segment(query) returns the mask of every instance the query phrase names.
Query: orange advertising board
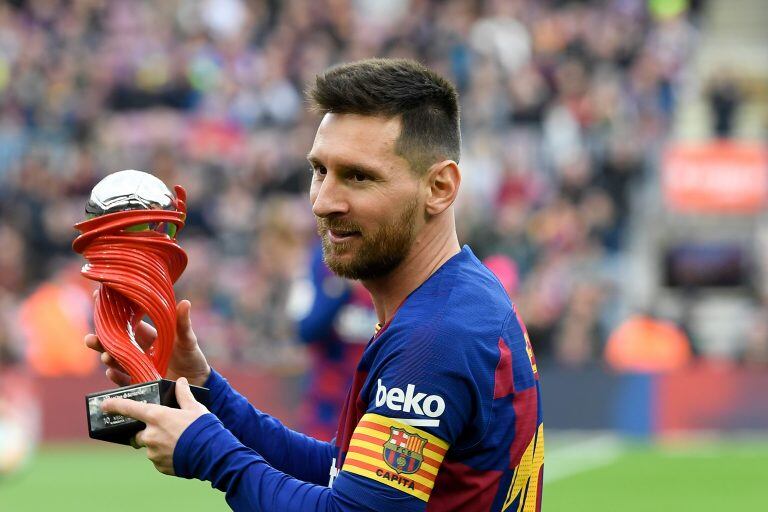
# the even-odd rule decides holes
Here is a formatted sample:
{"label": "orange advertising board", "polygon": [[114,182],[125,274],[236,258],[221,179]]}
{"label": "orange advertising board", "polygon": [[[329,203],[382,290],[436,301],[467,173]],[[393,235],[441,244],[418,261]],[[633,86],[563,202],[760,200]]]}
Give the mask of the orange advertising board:
{"label": "orange advertising board", "polygon": [[762,210],[768,203],[768,151],[765,145],[753,142],[714,141],[703,143],[679,143],[670,146],[665,153],[662,164],[662,187],[666,206],[671,210],[683,212],[718,213],[754,213]]}

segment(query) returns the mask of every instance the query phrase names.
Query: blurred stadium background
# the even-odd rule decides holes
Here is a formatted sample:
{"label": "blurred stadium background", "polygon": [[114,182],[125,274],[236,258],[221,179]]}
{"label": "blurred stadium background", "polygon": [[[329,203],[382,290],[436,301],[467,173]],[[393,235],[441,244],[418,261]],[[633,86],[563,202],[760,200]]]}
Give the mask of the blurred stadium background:
{"label": "blurred stadium background", "polygon": [[463,187],[459,203],[459,237],[481,257],[505,255],[511,293],[529,329],[543,379],[547,433],[545,511],[764,510],[768,461],[768,158],[765,145],[768,114],[768,13],[762,0],[180,0],[7,0],[0,2],[0,510],[225,510],[223,497],[200,482],[179,481],[157,474],[137,452],[85,440],[83,394],[111,387],[81,339],[90,328],[90,284],[79,277],[80,259],[69,248],[91,187],[105,174],[127,168],[151,170],[168,184],[183,184],[188,192],[189,218],[180,240],[191,259],[176,294],[192,300],[194,325],[208,358],[259,406],[296,426],[311,356],[296,334],[295,320],[310,299],[302,295],[313,236],[305,158],[318,120],[305,112],[301,90],[315,73],[334,63],[372,56],[415,57],[450,77],[460,89],[463,109]]}

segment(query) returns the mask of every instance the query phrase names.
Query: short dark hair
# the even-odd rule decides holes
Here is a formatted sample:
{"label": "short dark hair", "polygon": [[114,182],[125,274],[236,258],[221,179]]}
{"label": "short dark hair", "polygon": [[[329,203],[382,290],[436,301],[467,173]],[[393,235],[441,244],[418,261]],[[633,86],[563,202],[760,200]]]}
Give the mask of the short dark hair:
{"label": "short dark hair", "polygon": [[314,84],[306,93],[313,109],[319,113],[355,114],[391,118],[399,116],[401,120],[401,133],[395,145],[395,153],[407,159],[415,172],[422,173],[434,163],[443,159],[450,159],[458,162],[460,157],[460,135],[458,94],[451,82],[418,62],[406,59],[384,59],[376,58],[338,65],[327,70],[317,76]]}

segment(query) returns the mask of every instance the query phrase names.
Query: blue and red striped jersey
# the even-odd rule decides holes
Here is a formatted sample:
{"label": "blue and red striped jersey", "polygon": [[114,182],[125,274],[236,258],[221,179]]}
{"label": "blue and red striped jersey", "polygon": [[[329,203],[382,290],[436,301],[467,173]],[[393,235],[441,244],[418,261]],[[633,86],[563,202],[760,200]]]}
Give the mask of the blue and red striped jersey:
{"label": "blue and red striped jersey", "polygon": [[526,331],[506,293],[493,274],[466,248],[449,260],[407,298],[390,321],[371,339],[358,365],[345,404],[334,444],[317,440],[286,428],[276,419],[254,408],[214,370],[206,383],[211,395],[211,414],[202,415],[183,432],[173,454],[176,475],[207,480],[226,493],[227,502],[235,511],[328,512],[398,511],[540,511],[544,445],[538,372]]}
{"label": "blue and red striped jersey", "polygon": [[338,425],[335,465],[338,472],[332,487],[342,494],[358,492],[361,486],[371,489],[369,497],[376,510],[386,510],[386,504],[399,503],[398,510],[426,510],[497,511],[507,510],[536,511],[540,509],[544,444],[539,379],[536,364],[524,325],[498,279],[465,247],[406,298],[392,319],[374,337],[361,358]]}

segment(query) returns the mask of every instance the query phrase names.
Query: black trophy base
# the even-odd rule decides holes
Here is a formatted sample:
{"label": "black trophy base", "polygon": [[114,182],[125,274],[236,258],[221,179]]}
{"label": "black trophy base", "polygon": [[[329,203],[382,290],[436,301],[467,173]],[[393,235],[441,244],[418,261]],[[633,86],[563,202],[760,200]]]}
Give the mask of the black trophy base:
{"label": "black trophy base", "polygon": [[[146,426],[143,422],[117,414],[104,413],[101,409],[101,403],[108,398],[124,398],[146,403],[152,403],[175,408],[179,408],[175,393],[175,381],[163,379],[155,381],[132,385],[101,392],[92,393],[86,396],[86,409],[88,420],[89,437],[95,439],[120,444],[130,445],[132,437]],[[209,389],[190,385],[191,390],[195,399],[207,407],[209,406]]]}

